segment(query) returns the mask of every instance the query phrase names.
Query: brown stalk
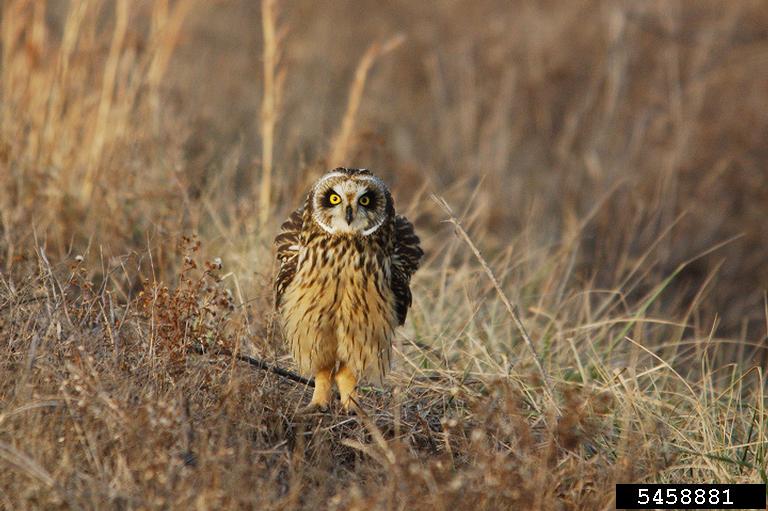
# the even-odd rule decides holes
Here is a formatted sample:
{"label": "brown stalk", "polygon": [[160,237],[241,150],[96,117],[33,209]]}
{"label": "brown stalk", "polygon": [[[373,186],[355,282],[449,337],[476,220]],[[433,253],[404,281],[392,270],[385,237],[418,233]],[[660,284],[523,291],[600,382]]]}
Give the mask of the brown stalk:
{"label": "brown stalk", "polygon": [[370,70],[378,58],[392,51],[402,44],[405,38],[403,34],[398,34],[382,43],[378,42],[371,44],[359,62],[350,89],[348,102],[341,126],[334,139],[329,163],[331,167],[344,166],[348,157],[351,146],[351,137],[367,79]]}
{"label": "brown stalk", "polygon": [[541,361],[536,349],[520,317],[517,306],[512,304],[504,292],[490,267],[481,254],[469,236],[463,228],[460,222],[454,215],[451,208],[443,198],[433,194],[432,198],[449,216],[448,222],[453,224],[460,238],[467,244],[482,267],[498,294],[502,302],[507,309],[512,318],[524,341],[531,352],[535,364],[542,378],[546,394],[558,415],[560,414],[559,408],[554,396],[553,390],[549,376]]}
{"label": "brown stalk", "polygon": [[183,24],[187,16],[196,3],[196,0],[179,0],[174,6],[170,14],[164,22],[159,34],[151,64],[147,75],[147,79],[152,89],[156,89],[165,73],[169,64],[171,56],[178,43]]}
{"label": "brown stalk", "polygon": [[98,169],[106,139],[107,126],[113,103],[117,72],[128,24],[129,12],[129,0],[119,0],[116,5],[115,18],[115,26],[109,52],[104,71],[101,94],[94,131],[94,138],[92,142],[90,160],[81,190],[81,199],[85,201],[91,197],[93,191]]}
{"label": "brown stalk", "polygon": [[264,225],[268,219],[271,206],[271,196],[273,165],[274,135],[281,95],[281,91],[284,75],[279,69],[279,39],[277,23],[278,13],[275,0],[262,0],[262,25],[264,45],[263,50],[263,64],[264,86],[261,106],[262,170],[259,198],[259,214],[260,224]]}

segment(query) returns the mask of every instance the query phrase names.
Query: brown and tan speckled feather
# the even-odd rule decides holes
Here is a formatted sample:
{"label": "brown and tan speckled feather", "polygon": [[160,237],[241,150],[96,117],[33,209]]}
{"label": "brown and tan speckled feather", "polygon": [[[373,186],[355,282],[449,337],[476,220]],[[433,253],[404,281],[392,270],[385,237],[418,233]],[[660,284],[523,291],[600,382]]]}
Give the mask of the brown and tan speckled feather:
{"label": "brown and tan speckled feather", "polygon": [[279,267],[275,282],[275,305],[279,306],[282,296],[286,289],[293,279],[296,272],[300,246],[300,240],[302,224],[302,216],[304,208],[303,206],[293,212],[286,221],[282,224],[280,232],[274,241]]}
{"label": "brown and tan speckled feather", "polygon": [[392,273],[391,286],[395,296],[395,304],[399,326],[403,325],[412,302],[412,298],[410,290],[410,278],[418,268],[424,254],[420,246],[420,240],[416,235],[412,224],[403,216],[396,216],[394,224],[394,252],[392,256]]}

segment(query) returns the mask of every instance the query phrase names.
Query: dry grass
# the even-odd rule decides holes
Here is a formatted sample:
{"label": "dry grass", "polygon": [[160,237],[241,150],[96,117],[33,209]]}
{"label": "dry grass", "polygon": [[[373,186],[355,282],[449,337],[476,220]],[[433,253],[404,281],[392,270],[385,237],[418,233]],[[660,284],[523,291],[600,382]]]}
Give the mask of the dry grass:
{"label": "dry grass", "polygon": [[[765,482],[768,421],[765,392],[768,256],[765,80],[768,75],[767,11],[763,2],[503,2],[278,2],[166,0],[105,2],[8,0],[2,4],[0,202],[0,508],[147,509],[162,508],[363,509],[612,509],[613,483],[638,481]],[[414,220],[428,256],[413,282],[414,306],[397,340],[394,369],[384,388],[362,388],[364,415],[297,416],[312,389],[241,361],[246,354],[291,369],[271,309],[271,241],[279,224],[320,172],[338,163],[372,168],[391,183],[398,208]],[[446,199],[455,219],[429,199],[432,192]]]}

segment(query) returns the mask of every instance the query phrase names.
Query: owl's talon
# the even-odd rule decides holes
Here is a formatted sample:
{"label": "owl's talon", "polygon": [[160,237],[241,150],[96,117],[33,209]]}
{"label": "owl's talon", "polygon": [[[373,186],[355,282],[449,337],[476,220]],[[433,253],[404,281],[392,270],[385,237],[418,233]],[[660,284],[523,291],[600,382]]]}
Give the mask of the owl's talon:
{"label": "owl's talon", "polygon": [[327,413],[330,409],[329,404],[315,403],[313,402],[308,405],[300,409],[298,412],[299,415],[310,415],[323,414]]}
{"label": "owl's talon", "polygon": [[303,414],[309,414],[319,412],[327,412],[329,408],[329,404],[331,396],[331,387],[332,383],[330,370],[319,370],[315,376],[315,385],[312,399],[309,405],[303,409]]}
{"label": "owl's talon", "polygon": [[342,409],[344,413],[351,416],[355,416],[359,415],[359,407],[355,401],[349,400],[346,404],[342,404]]}
{"label": "owl's talon", "polygon": [[344,411],[348,412],[357,408],[357,394],[356,392],[357,378],[354,372],[347,365],[343,365],[336,374],[335,377],[340,393],[342,406]]}

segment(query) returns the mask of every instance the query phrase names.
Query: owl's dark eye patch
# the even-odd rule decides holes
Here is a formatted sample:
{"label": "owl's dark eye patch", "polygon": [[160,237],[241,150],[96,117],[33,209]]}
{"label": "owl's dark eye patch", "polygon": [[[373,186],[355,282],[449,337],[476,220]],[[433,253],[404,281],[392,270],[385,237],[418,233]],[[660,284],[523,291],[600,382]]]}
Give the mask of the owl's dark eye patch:
{"label": "owl's dark eye patch", "polygon": [[376,202],[377,200],[376,195],[373,191],[369,191],[364,194],[358,199],[358,203],[362,206],[369,209],[374,209],[376,206]]}
{"label": "owl's dark eye patch", "polygon": [[335,207],[337,205],[342,201],[340,195],[336,193],[333,189],[329,189],[322,197],[320,203],[322,207],[327,208]]}

